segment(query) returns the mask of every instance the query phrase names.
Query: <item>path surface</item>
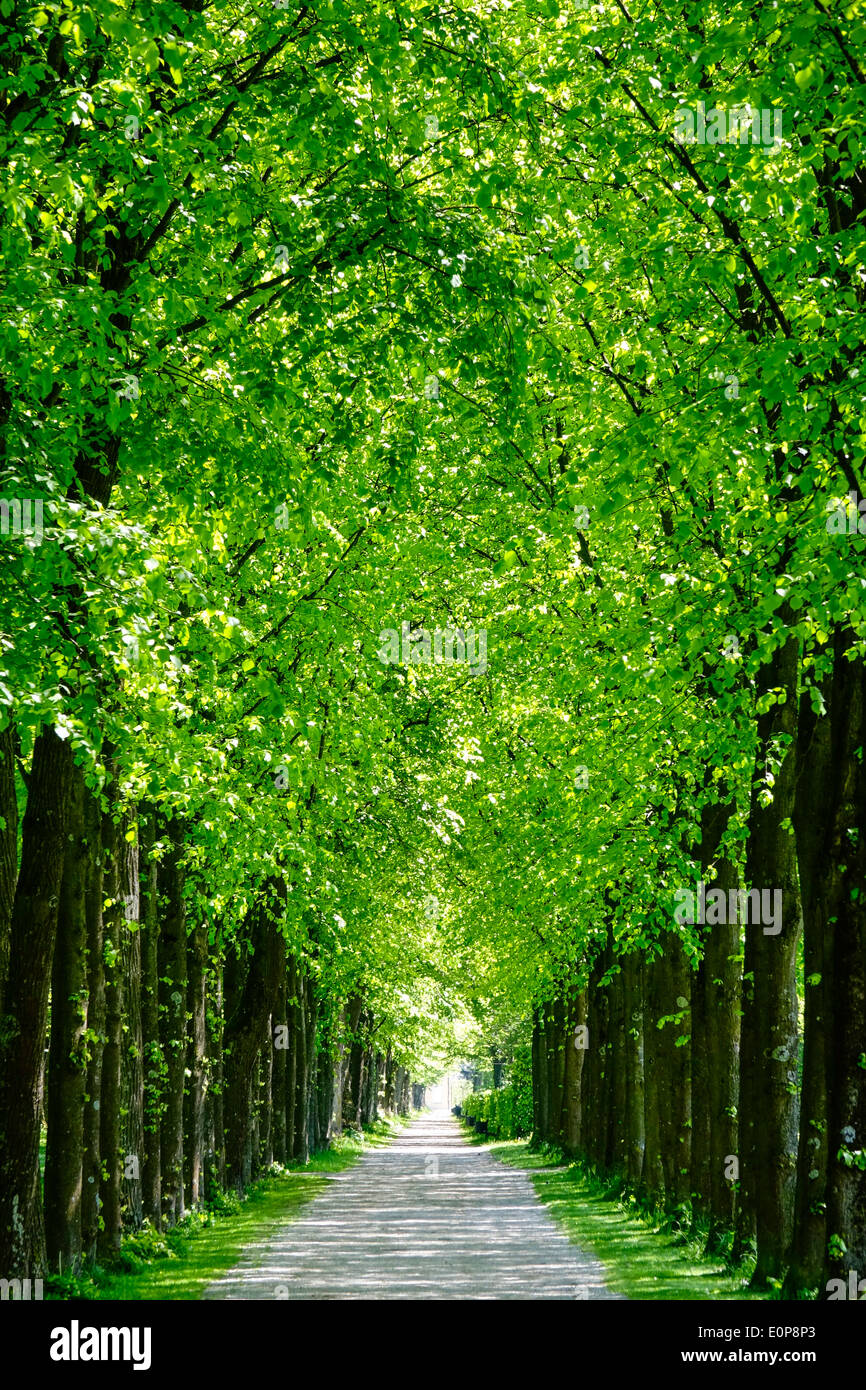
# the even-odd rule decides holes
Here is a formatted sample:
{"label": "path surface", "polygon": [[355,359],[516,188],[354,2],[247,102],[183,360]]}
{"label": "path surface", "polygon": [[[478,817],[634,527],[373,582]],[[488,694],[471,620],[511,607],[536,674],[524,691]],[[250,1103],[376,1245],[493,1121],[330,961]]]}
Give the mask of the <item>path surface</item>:
{"label": "path surface", "polygon": [[541,1204],[526,1174],[496,1161],[483,1147],[469,1145],[458,1123],[447,1112],[420,1117],[387,1148],[369,1151],[353,1168],[331,1177],[329,1188],[267,1241],[250,1247],[239,1264],[206,1290],[207,1299],[607,1299],[619,1297],[605,1287],[602,1265],[570,1242]]}

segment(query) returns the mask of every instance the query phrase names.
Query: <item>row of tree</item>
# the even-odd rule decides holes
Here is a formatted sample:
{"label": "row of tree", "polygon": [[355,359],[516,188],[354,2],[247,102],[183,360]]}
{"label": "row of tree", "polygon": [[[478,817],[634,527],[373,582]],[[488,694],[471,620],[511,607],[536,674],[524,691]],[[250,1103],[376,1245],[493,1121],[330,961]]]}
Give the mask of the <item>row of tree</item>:
{"label": "row of tree", "polygon": [[[405,1115],[423,1105],[424,1090],[387,1048],[379,1052],[374,1019],[357,995],[341,1004],[317,986],[314,940],[305,957],[288,949],[284,924],[288,882],[276,878],[263,883],[243,932],[231,942],[219,923],[191,917],[185,887],[185,826],[150,812],[118,819],[110,802],[103,808],[74,768],[63,858],[51,987],[48,1054],[31,1123],[45,1128],[44,1253],[49,1270],[71,1272],[119,1253],[122,1231],[174,1223],[224,1189],[243,1190],[274,1163],[304,1162],[344,1130],[372,1125],[381,1112]],[[20,1183],[28,1180],[33,1134],[24,1115],[13,1112],[14,1087],[4,1089],[4,1114],[11,1117],[5,1172]],[[27,1208],[34,1222],[11,1253],[21,1267],[42,1268],[43,1237],[38,1190]],[[34,965],[12,939],[11,996],[26,988],[18,973]]]}
{"label": "row of tree", "polygon": [[[335,1107],[317,1058],[343,1058],[356,1099],[382,1058],[422,1084],[472,1018],[497,1041],[533,1014],[553,1074],[538,1126],[579,1142],[556,1097],[581,1064],[580,1144],[610,1163],[646,1144],[640,1179],[674,1204],[687,1192],[757,1245],[757,1281],[865,1268],[864,724],[864,226],[862,18],[793,0],[672,8],[390,4],[272,5],[240,23],[232,5],[71,5],[65,0],[3,16],[0,139],[9,177],[2,227],[0,402],[5,493],[23,502],[0,538],[0,819],[0,963],[5,981],[0,1060],[0,1272],[25,1274],[41,1260],[39,1151],[45,1043],[48,1091],[60,1086],[85,1005],[96,1023],[77,1056],[102,1060],[108,1118],[99,1154],[139,1154],[123,1111],[142,1028],[142,1094],[160,1097],[160,1186],[176,1210],[226,1143],[227,1182],[254,1168],[262,1135],[282,1132],[283,1059],[263,1042],[285,1003],[294,1135],[318,1142]],[[676,113],[697,107],[781,112],[781,139],[682,143]],[[676,917],[682,893],[698,884],[757,892],[761,912],[747,923]],[[484,632],[485,663],[436,662],[425,632]],[[45,1183],[74,1188],[78,1133],[59,1157],[56,1124]],[[26,498],[44,504],[44,534],[14,529]],[[399,664],[379,658],[387,631],[402,633]],[[75,908],[101,878],[101,913]],[[139,1026],[133,961],[142,952]],[[159,938],[143,920],[158,902]]]}

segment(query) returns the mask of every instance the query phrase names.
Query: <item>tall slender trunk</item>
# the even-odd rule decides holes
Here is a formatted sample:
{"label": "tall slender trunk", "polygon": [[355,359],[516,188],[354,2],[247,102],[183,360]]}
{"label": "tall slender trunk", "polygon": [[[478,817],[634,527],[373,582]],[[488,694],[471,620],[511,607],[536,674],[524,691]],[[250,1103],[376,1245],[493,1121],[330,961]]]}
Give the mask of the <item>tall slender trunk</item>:
{"label": "tall slender trunk", "polygon": [[345,1011],[345,1022],[347,1033],[348,1064],[346,1068],[342,1119],[345,1125],[353,1129],[361,1128],[361,1100],[364,1044],[359,1032],[359,1027],[363,1009],[363,999],[358,995],[353,995],[348,1000]]}
{"label": "tall slender trunk", "polygon": [[584,1035],[580,1029],[585,1028],[586,1014],[586,990],[571,989],[568,996],[564,1043],[565,1047],[565,1063],[562,1134],[564,1151],[571,1156],[579,1152],[581,1144],[581,1082],[586,1050],[582,1045]]}
{"label": "tall slender trunk", "polygon": [[287,1162],[296,1157],[297,1101],[298,1062],[300,1026],[298,992],[298,969],[295,959],[290,957],[286,982],[286,1010],[289,1046],[287,1057],[285,1085],[286,1137],[286,1150]]}
{"label": "tall slender trunk", "polygon": [[104,916],[105,1002],[105,1044],[103,1053],[100,1101],[100,1144],[103,1172],[101,1217],[102,1224],[97,1243],[99,1256],[110,1261],[119,1254],[121,1239],[121,1165],[120,1142],[121,1058],[123,1011],[122,937],[126,929],[120,879],[120,826],[114,821],[110,795],[108,811],[103,814],[102,824]]}
{"label": "tall slender trunk", "polygon": [[240,1193],[249,1182],[252,1165],[246,1143],[251,1129],[251,1092],[264,1031],[275,1004],[285,969],[285,944],[276,922],[276,912],[280,903],[284,901],[284,886],[270,882],[266,887],[267,900],[258,902],[253,909],[252,950],[249,966],[241,995],[225,1027],[225,1118],[227,1181]]}
{"label": "tall slender trunk", "polygon": [[[327,1148],[331,1141],[331,1116],[333,1111],[334,1091],[334,1059],[331,1049],[330,1040],[327,1040],[318,1055],[316,1081],[317,1145],[321,1150]],[[359,1125],[360,1123],[360,1092],[359,1094]],[[363,1085],[363,1071],[360,1083]]]}
{"label": "tall slender trunk", "polygon": [[105,1043],[105,968],[104,963],[102,817],[98,801],[89,792],[85,799],[85,832],[89,848],[86,889],[88,1010],[87,1014],[88,1058],[86,1081],[86,1101],[83,1118],[82,1248],[85,1259],[91,1263],[95,1260],[102,1198],[101,1127],[102,1062]]}
{"label": "tall slender trunk", "polygon": [[121,1049],[121,1090],[120,1145],[122,1157],[122,1213],[125,1224],[137,1230],[144,1218],[142,1179],[142,1167],[144,1159],[144,1063],[141,1002],[141,957],[139,848],[135,818],[131,814],[124,819],[119,849],[119,884],[123,910],[121,946],[124,1016],[124,1032]]}
{"label": "tall slender trunk", "polygon": [[276,1163],[282,1165],[286,1163],[286,1081],[289,1038],[287,1023],[287,991],[286,972],[283,971],[273,1017],[270,1045],[273,1050],[272,1093],[272,1116],[273,1158]]}
{"label": "tall slender trunk", "polygon": [[[534,1011],[531,1044],[532,1101],[533,1113],[533,1141],[537,1143],[543,1141],[543,1123],[544,1119],[543,1100],[543,1089],[546,1072],[542,1075],[541,1059],[543,1047],[542,1038],[541,1009],[537,1006]],[[387,1080],[386,1082],[386,1110],[387,1108]]]}
{"label": "tall slender trunk", "polygon": [[161,1228],[161,1182],[160,1137],[165,1065],[160,1032],[159,1001],[159,921],[157,863],[153,850],[156,839],[156,815],[149,807],[142,811],[139,828],[140,842],[140,901],[141,1013],[144,1101],[143,1121],[142,1194],[143,1214],[157,1230]]}
{"label": "tall slender trunk", "polygon": [[620,968],[614,971],[608,988],[610,997],[609,1046],[605,1078],[609,1101],[608,1121],[607,1166],[619,1172],[624,1172],[626,1164],[627,1107],[627,1057],[628,1053],[626,1004],[622,966],[620,962]]}
{"label": "tall slender trunk", "polygon": [[259,1065],[260,1154],[262,1166],[267,1169],[273,1162],[273,1098],[272,1094],[274,1045],[273,1034],[273,1013],[266,1020],[263,1034]]}
{"label": "tall slender trunk", "polygon": [[223,1045],[224,991],[223,959],[213,957],[210,981],[211,1008],[208,1013],[208,1040],[207,1045],[210,1062],[210,1084],[207,1089],[205,1100],[206,1112],[209,1116],[207,1128],[210,1136],[210,1149],[206,1156],[206,1177],[205,1196],[215,1189],[225,1188],[225,1138],[223,1092],[224,1081]]}
{"label": "tall slender trunk", "polygon": [[310,1136],[308,1120],[308,1078],[311,1045],[307,1003],[306,979],[302,969],[298,970],[296,993],[297,1003],[297,1056],[295,1072],[295,1123],[294,1156],[304,1163],[308,1162],[310,1154]]}
{"label": "tall slender trunk", "polygon": [[831,849],[827,862],[830,879],[828,896],[836,919],[833,940],[834,964],[833,1019],[829,1089],[829,1154],[827,1184],[827,1254],[823,1278],[845,1280],[856,1270],[858,1279],[866,1278],[866,1168],[863,1157],[866,1150],[866,823],[866,667],[861,657],[848,659],[854,647],[854,635],[848,629],[837,634],[831,712],[833,763],[836,773]]}
{"label": "tall slender trunk", "polygon": [[627,952],[622,959],[623,1006],[625,1030],[623,1065],[626,1083],[625,1097],[624,1156],[626,1178],[631,1185],[638,1186],[641,1180],[645,1145],[645,1118],[643,1032],[643,1000],[641,990],[641,958],[636,952]]}
{"label": "tall slender trunk", "polygon": [[[672,932],[666,934],[656,979],[661,991],[656,999],[659,1009],[654,1022],[660,1037],[659,1065],[664,1102],[660,1109],[660,1146],[665,1178],[665,1198],[669,1208],[679,1207],[688,1200],[690,1184],[690,1135],[691,1101],[689,1029],[691,974],[679,936]],[[671,1020],[658,1029],[660,1018]]]}
{"label": "tall slender trunk", "polygon": [[560,1147],[563,1139],[563,1109],[566,1060],[565,1049],[565,1013],[562,997],[558,995],[550,1004],[548,1039],[548,1050],[550,1110],[549,1121],[550,1142]]}
{"label": "tall slender trunk", "polygon": [[811,690],[807,687],[801,696],[798,725],[798,771],[794,810],[794,819],[803,919],[804,1013],[803,1067],[792,1248],[783,1291],[789,1298],[816,1288],[824,1265],[826,1234],[826,1191],[828,1152],[828,1086],[833,1024],[833,965],[832,954],[835,910],[824,866],[833,867],[834,785],[836,778],[831,735],[832,671],[818,687],[828,712],[819,715],[813,707]]}
{"label": "tall slender trunk", "polygon": [[15,773],[15,728],[11,722],[0,733],[0,1020],[4,1011],[3,1004],[5,987],[8,974],[11,943],[11,927],[18,868],[18,814]]}
{"label": "tall slender trunk", "polygon": [[[744,973],[750,985],[744,992],[741,1067],[741,1170],[743,1177],[743,1199],[754,1214],[758,1258],[753,1280],[757,1288],[782,1275],[792,1234],[798,1115],[798,1010],[795,974],[801,915],[794,840],[789,828],[793,817],[796,779],[796,747],[798,643],[792,636],[775,652],[756,677],[756,697],[784,698],[758,716],[758,740],[749,822],[746,868],[747,887],[766,893],[769,906],[775,902],[774,893],[781,892],[780,928],[752,921],[747,925]],[[764,806],[768,772],[774,776],[772,801]]]}
{"label": "tall slender trunk", "polygon": [[665,1195],[665,1171],[662,1159],[662,1108],[668,1098],[662,1096],[664,1083],[662,1042],[656,1020],[664,1014],[661,1002],[663,998],[664,967],[658,955],[647,955],[643,970],[644,1018],[644,1117],[645,1149],[641,1185],[655,1201]]}
{"label": "tall slender trunk", "polygon": [[376,1120],[378,1084],[378,1056],[372,1047],[368,1047],[365,1053],[364,1062],[364,1081],[361,1117],[362,1126],[370,1126]]}
{"label": "tall slender trunk", "polygon": [[312,975],[307,975],[305,982],[307,1009],[307,1110],[308,1144],[312,1146],[315,1142],[316,1125],[315,1112],[315,1086],[317,1070],[317,1033],[319,1006]]}
{"label": "tall slender trunk", "polygon": [[[706,1109],[708,1125],[708,1202],[711,1219],[707,1248],[714,1249],[723,1232],[733,1226],[737,1185],[737,1124],[736,1111],[739,1093],[739,1055],[742,954],[738,922],[719,922],[707,927],[704,943],[704,955],[693,992],[693,1002],[702,1000],[704,1048],[706,1055]],[[702,814],[702,871],[705,879],[712,864],[717,872],[712,884],[726,895],[739,886],[736,865],[719,848],[733,808],[721,803],[707,807]],[[694,1095],[704,1082],[700,1072],[693,1080]],[[693,1047],[693,1068],[697,1057],[697,1045]]]}
{"label": "tall slender trunk", "polygon": [[0,1044],[0,1113],[4,1118],[0,1141],[0,1267],[5,1277],[30,1277],[42,1271],[45,1256],[38,1159],[44,1050],[48,1017],[48,1001],[57,925],[57,914],[63,873],[73,761],[69,741],[58,738],[53,728],[44,728],[37,738],[31,768],[26,809],[23,823],[21,867],[17,882],[10,933],[10,959],[5,995],[6,1032]]}
{"label": "tall slender trunk", "polygon": [[183,1126],[184,1075],[187,1051],[187,941],[183,886],[183,826],[174,818],[167,827],[171,848],[159,867],[160,898],[164,904],[159,942],[160,1010],[162,1048],[166,1063],[165,1080],[165,1102],[161,1127],[161,1175],[163,1215],[171,1226],[181,1219],[185,1211],[183,1168],[184,1137]]}
{"label": "tall slender trunk", "polygon": [[81,1260],[81,1219],[83,1124],[87,1062],[87,981],[86,960],[87,938],[86,897],[89,857],[92,851],[85,834],[85,799],[88,794],[81,770],[75,767],[70,790],[68,834],[58,913],[58,929],[52,973],[51,1032],[46,1094],[47,1143],[44,1182],[46,1244],[49,1268],[76,1271]]}
{"label": "tall slender trunk", "polygon": [[188,942],[188,1002],[189,1025],[187,1069],[189,1076],[186,1102],[184,1157],[186,1166],[185,1179],[191,1207],[198,1208],[203,1202],[203,1166],[206,1072],[206,1024],[208,933],[207,923],[199,913]]}
{"label": "tall slender trunk", "polygon": [[607,1158],[609,1134],[610,1099],[607,1093],[609,1040],[610,988],[600,985],[606,971],[607,957],[606,948],[599,952],[591,967],[589,983],[589,1002],[587,1019],[589,1048],[584,1067],[584,1080],[585,1086],[582,1106],[586,1129],[583,1148],[592,1163],[603,1166]]}

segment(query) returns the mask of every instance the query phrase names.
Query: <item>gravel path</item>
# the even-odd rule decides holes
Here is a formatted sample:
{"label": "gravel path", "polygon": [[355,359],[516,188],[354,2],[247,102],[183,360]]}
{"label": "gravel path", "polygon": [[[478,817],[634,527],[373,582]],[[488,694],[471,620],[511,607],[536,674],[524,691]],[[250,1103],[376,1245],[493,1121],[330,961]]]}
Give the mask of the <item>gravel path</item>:
{"label": "gravel path", "polygon": [[329,1188],[267,1241],[247,1248],[240,1263],[206,1290],[206,1299],[608,1299],[620,1297],[605,1287],[603,1265],[571,1243],[540,1203],[526,1174],[498,1162],[481,1147],[470,1145],[457,1122],[446,1112],[422,1116],[386,1148],[369,1151],[352,1169],[331,1177]]}

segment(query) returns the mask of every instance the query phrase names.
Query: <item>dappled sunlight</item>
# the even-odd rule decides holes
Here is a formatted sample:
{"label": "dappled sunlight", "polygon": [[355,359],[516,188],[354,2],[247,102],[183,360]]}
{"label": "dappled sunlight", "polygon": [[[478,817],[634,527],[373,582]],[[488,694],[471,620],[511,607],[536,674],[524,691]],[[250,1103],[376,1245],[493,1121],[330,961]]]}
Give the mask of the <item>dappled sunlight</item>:
{"label": "dappled sunlight", "polygon": [[594,1190],[573,1166],[552,1166],[538,1153],[530,1153],[523,1142],[497,1146],[506,1162],[518,1163],[533,1169],[532,1186],[549,1212],[573,1240],[592,1250],[606,1265],[610,1284],[631,1300],[692,1300],[757,1298],[761,1296],[744,1288],[744,1281],[717,1260],[699,1258],[683,1246],[673,1234],[658,1229],[624,1209],[620,1202]]}
{"label": "dappled sunlight", "polygon": [[210,1287],[205,1297],[218,1299],[346,1299],[381,1298],[508,1299],[590,1299],[618,1297],[605,1286],[602,1264],[572,1244],[539,1203],[527,1175],[499,1164],[489,1152],[468,1143],[451,1115],[441,1112],[422,1117],[386,1149],[368,1153],[357,1166],[330,1179],[328,1188],[298,1219],[282,1227],[267,1244],[247,1251],[239,1265]]}

